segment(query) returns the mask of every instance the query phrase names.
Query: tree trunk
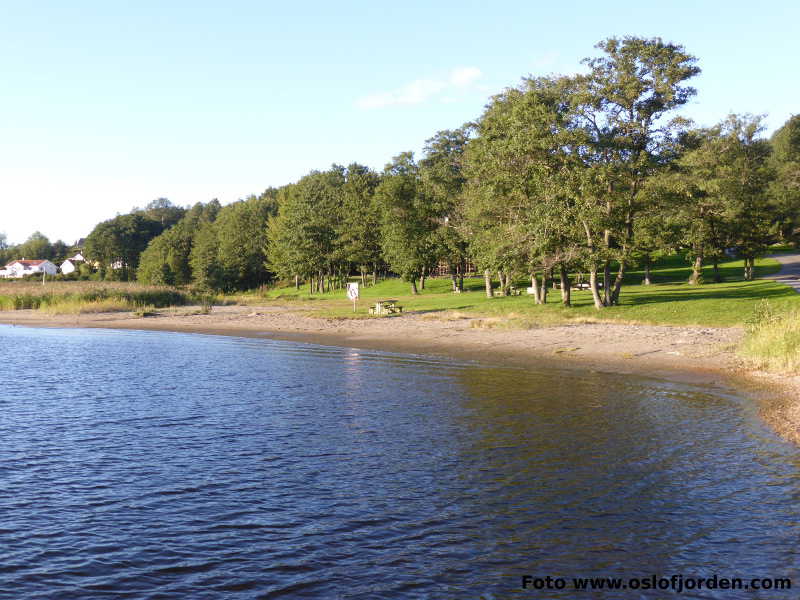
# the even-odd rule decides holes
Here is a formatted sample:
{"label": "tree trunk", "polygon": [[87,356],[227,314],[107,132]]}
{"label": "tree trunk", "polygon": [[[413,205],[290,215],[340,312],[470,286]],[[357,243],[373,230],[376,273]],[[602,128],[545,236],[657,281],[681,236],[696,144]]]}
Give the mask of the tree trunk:
{"label": "tree trunk", "polygon": [[646,253],[644,260],[644,274],[643,285],[651,285],[651,262],[650,255]]}
{"label": "tree trunk", "polygon": [[417,285],[417,281],[415,277],[410,281],[412,290],[412,295],[418,295],[419,293]]}
{"label": "tree trunk", "polygon": [[611,268],[610,261],[606,260],[604,264],[603,279],[603,302],[605,306],[611,306]]}
{"label": "tree trunk", "polygon": [[541,304],[547,304],[548,282],[548,274],[546,269],[542,269],[542,279],[540,289],[539,291],[540,295]]}
{"label": "tree trunk", "polygon": [[717,258],[713,258],[713,281],[716,283],[721,283],[722,279],[721,275],[719,271],[719,262]]}
{"label": "tree trunk", "polygon": [[559,267],[560,280],[561,290],[562,304],[567,307],[571,306],[571,293],[569,277],[565,265],[561,264]]}
{"label": "tree trunk", "polygon": [[507,272],[499,271],[498,275],[500,282],[500,291],[503,296],[510,296],[510,276]]}
{"label": "tree trunk", "polygon": [[421,271],[420,284],[420,288],[424,290],[425,289],[426,273],[426,269],[424,266]]}
{"label": "tree trunk", "polygon": [[753,279],[754,267],[754,258],[750,257],[745,257],[744,276],[745,281],[750,281]]}
{"label": "tree trunk", "polygon": [[299,291],[300,288],[299,277],[298,275],[295,275],[294,280],[295,278],[295,289]]}
{"label": "tree trunk", "polygon": [[592,294],[595,308],[599,310],[605,306],[601,297],[598,287],[598,270],[596,265],[592,265],[589,272],[590,278],[590,287]]}
{"label": "tree trunk", "polygon": [[485,269],[484,274],[485,290],[487,298],[493,298],[493,293],[491,279],[491,275],[489,269]]}
{"label": "tree trunk", "polygon": [[688,282],[691,285],[696,285],[700,284],[702,273],[702,266],[703,258],[702,254],[698,254],[695,259],[693,266],[693,270]]}
{"label": "tree trunk", "polygon": [[541,304],[541,300],[539,288],[537,275],[533,271],[531,274],[531,287],[533,288],[535,305]]}
{"label": "tree trunk", "polygon": [[612,305],[617,305],[619,302],[619,297],[621,288],[623,281],[626,268],[626,263],[624,259],[620,261],[619,266],[618,272],[615,279],[613,291],[612,291],[610,300]]}
{"label": "tree trunk", "polygon": [[373,268],[372,275],[372,284],[373,286],[377,284],[377,268]]}

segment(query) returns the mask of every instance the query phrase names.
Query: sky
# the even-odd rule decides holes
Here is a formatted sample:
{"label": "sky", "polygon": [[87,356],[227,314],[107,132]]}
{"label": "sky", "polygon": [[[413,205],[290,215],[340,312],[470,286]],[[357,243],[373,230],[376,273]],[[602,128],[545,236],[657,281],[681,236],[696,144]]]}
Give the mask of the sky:
{"label": "sky", "polygon": [[217,198],[224,204],[296,180],[311,170],[358,162],[379,169],[401,151],[420,152],[432,134],[478,118],[490,97],[528,76],[579,72],[581,58],[597,55],[594,45],[607,37],[631,35],[662,38],[682,45],[698,59],[702,73],[692,81],[699,93],[681,113],[702,125],[713,125],[731,112],[765,114],[767,135],[800,110],[800,69],[796,27],[800,20],[800,3],[793,1],[553,2],[523,1],[287,2],[227,0],[45,1],[0,0],[0,230],[12,244],[22,242],[34,231],[71,243],[89,233],[95,224],[164,196],[180,206]]}

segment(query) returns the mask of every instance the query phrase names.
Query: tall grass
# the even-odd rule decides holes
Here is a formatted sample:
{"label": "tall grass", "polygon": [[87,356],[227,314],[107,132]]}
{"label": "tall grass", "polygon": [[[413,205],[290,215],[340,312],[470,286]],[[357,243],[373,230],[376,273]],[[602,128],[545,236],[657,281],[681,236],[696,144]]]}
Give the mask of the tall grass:
{"label": "tall grass", "polygon": [[132,284],[105,284],[101,285],[91,282],[62,282],[45,286],[9,284],[0,286],[0,310],[13,310],[38,309],[49,314],[72,314],[134,310],[138,307],[147,306],[158,308],[170,306],[180,306],[190,303],[192,298],[184,292],[170,288],[143,286]]}
{"label": "tall grass", "polygon": [[747,323],[746,334],[740,346],[739,353],[754,364],[758,368],[779,373],[800,373],[800,310],[779,311],[765,299],[757,305],[753,315]]}

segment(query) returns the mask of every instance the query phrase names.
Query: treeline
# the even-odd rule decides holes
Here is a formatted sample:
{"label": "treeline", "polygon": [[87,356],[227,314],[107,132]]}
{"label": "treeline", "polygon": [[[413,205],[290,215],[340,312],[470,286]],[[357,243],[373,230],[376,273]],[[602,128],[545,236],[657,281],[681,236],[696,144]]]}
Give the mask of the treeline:
{"label": "treeline", "polygon": [[550,278],[560,279],[563,303],[569,305],[570,280],[580,275],[588,281],[597,309],[618,303],[626,272],[636,265],[644,268],[646,284],[651,261],[660,254],[685,251],[695,268],[690,283],[701,283],[702,267],[734,253],[745,259],[745,278],[752,278],[754,260],[776,241],[794,242],[800,226],[800,116],[793,117],[769,139],[764,139],[760,116],[731,115],[714,127],[699,128],[675,113],[697,94],[688,82],[700,72],[696,59],[681,46],[656,39],[630,37],[601,41],[597,57],[586,59],[583,75],[531,77],[491,98],[482,115],[457,130],[440,131],[428,140],[419,161],[409,152],[399,154],[379,173],[357,163],[309,173],[299,181],[221,208],[218,203],[200,204],[153,226],[126,214],[98,226],[87,239],[86,254],[107,267],[106,274],[158,284],[190,285],[221,290],[246,289],[280,278],[321,291],[343,284],[348,277],[358,273],[366,283],[387,270],[404,278],[416,294],[438,265],[448,265],[456,292],[461,290],[468,263],[478,268],[485,277],[487,294],[508,294],[513,280],[529,276],[537,302],[544,302]]}
{"label": "treeline", "polygon": [[37,230],[23,244],[13,245],[8,245],[4,234],[0,233],[0,268],[13,260],[22,258],[34,260],[38,259],[49,260],[55,263],[65,260],[75,248],[60,240],[51,243],[49,238]]}

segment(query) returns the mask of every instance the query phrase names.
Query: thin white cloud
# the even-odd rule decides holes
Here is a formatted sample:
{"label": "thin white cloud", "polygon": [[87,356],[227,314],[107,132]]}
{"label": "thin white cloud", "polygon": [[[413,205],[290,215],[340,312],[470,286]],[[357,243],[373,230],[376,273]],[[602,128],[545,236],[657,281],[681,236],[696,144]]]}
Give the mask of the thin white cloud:
{"label": "thin white cloud", "polygon": [[465,87],[469,86],[479,78],[482,74],[479,68],[473,67],[460,67],[453,70],[450,75],[449,80],[452,85],[459,87]]}
{"label": "thin white cloud", "polygon": [[482,74],[479,68],[473,67],[459,67],[451,71],[445,78],[437,79],[421,79],[415,80],[393,91],[375,93],[359,98],[356,102],[356,106],[363,109],[372,109],[398,105],[413,105],[422,103],[440,96],[445,93],[471,88],[476,80],[480,78]]}

